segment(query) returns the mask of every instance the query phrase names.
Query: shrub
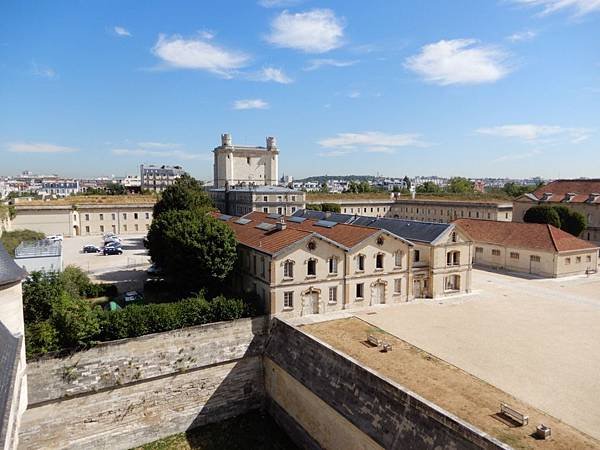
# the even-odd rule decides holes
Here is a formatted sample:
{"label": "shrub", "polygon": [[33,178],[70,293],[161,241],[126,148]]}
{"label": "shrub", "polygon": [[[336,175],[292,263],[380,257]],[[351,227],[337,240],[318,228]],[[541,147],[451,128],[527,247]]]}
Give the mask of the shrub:
{"label": "shrub", "polygon": [[540,206],[535,206],[528,209],[525,214],[523,220],[528,223],[536,223],[549,224],[561,229],[561,224],[559,215],[555,209],[549,206],[543,205],[538,205]]}
{"label": "shrub", "polygon": [[68,293],[63,292],[58,301],[54,306],[50,320],[52,324],[58,333],[59,342],[62,348],[67,349],[89,344],[93,339],[97,337],[100,331],[100,323],[97,311],[86,301],[79,298],[71,297]]}
{"label": "shrub", "polygon": [[210,303],[211,321],[233,320],[242,317],[246,311],[245,303],[239,299],[228,299],[222,296],[217,296]]}
{"label": "shrub", "polygon": [[322,204],[314,203],[308,203],[310,204],[306,204],[306,209],[309,210],[322,211]]}
{"label": "shrub", "polygon": [[24,320],[26,324],[43,321],[49,319],[53,309],[53,305],[57,302],[63,290],[59,277],[54,273],[32,272],[23,285]]}
{"label": "shrub", "polygon": [[327,211],[332,212],[340,213],[341,212],[341,208],[340,204],[336,203],[322,203],[321,206],[321,210],[327,212]]}
{"label": "shrub", "polygon": [[27,325],[25,329],[26,354],[28,358],[47,353],[59,350],[59,345],[58,332],[48,320]]}

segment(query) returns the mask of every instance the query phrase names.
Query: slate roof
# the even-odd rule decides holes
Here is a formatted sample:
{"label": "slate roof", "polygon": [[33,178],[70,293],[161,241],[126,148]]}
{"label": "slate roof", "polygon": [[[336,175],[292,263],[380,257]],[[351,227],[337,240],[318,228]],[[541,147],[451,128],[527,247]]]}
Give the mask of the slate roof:
{"label": "slate roof", "polygon": [[13,396],[19,359],[19,355],[22,344],[22,336],[18,337],[13,336],[0,320],[0,417],[0,448],[6,448],[6,442],[8,431],[7,429]]}
{"label": "slate roof", "polygon": [[570,234],[551,225],[530,223],[507,222],[473,219],[457,219],[453,223],[475,241],[511,247],[556,252],[562,252],[578,250],[597,249],[595,245],[587,241],[575,237]]}
{"label": "slate roof", "polygon": [[322,219],[347,224],[365,226],[386,230],[396,235],[409,241],[428,243],[432,243],[454,225],[443,223],[424,222],[392,218],[381,218],[335,213],[329,213],[311,210],[300,210],[293,214],[298,217],[305,217],[317,220]]}
{"label": "slate roof", "polygon": [[8,254],[0,242],[0,286],[14,283],[20,281],[26,277],[27,275],[26,271],[18,266],[14,261],[12,257]]}

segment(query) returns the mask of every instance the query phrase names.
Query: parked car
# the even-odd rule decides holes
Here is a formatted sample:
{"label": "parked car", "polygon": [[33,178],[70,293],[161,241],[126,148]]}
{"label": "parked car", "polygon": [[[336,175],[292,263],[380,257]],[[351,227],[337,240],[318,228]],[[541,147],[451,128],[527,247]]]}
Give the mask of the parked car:
{"label": "parked car", "polygon": [[106,247],[110,247],[121,248],[122,246],[123,245],[119,242],[115,241],[108,241],[110,242],[106,242],[104,246]]}
{"label": "parked car", "polygon": [[123,250],[121,248],[117,247],[107,247],[105,246],[103,250],[103,255],[119,255],[123,254]]}
{"label": "parked car", "polygon": [[111,242],[116,242],[121,243],[121,239],[120,239],[117,237],[108,237],[110,238],[105,238],[104,242],[106,243]]}
{"label": "parked car", "polygon": [[101,252],[101,248],[98,247],[98,246],[90,244],[83,246],[83,253],[96,253]]}
{"label": "parked car", "polygon": [[141,294],[140,294],[136,291],[129,291],[124,294],[124,301],[127,303],[138,301],[141,301],[143,298]]}
{"label": "parked car", "polygon": [[63,241],[63,235],[61,234],[57,234],[55,235],[51,235],[46,237],[46,239],[53,241]]}

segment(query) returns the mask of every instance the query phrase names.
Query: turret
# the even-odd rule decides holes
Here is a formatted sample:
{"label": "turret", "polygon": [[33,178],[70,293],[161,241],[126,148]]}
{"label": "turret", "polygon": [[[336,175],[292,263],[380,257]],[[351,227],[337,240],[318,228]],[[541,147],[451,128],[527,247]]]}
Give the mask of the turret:
{"label": "turret", "polygon": [[270,136],[266,138],[266,146],[267,150],[277,150],[277,145],[276,138],[274,137]]}
{"label": "turret", "polygon": [[222,146],[228,147],[232,146],[232,138],[230,133],[223,133],[221,136]]}

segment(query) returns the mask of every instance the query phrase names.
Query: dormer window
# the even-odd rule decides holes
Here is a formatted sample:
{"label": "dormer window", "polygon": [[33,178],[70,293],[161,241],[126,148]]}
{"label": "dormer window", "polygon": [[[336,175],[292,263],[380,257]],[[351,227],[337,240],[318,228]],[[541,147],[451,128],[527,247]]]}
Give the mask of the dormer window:
{"label": "dormer window", "polygon": [[592,203],[596,202],[596,200],[600,199],[600,193],[590,193],[587,201],[588,203]]}
{"label": "dormer window", "polygon": [[553,194],[551,193],[544,193],[540,201],[549,201],[551,198]]}
{"label": "dormer window", "polygon": [[566,195],[565,193],[564,201],[567,202],[571,202],[574,198],[577,195],[574,193],[567,193]]}

